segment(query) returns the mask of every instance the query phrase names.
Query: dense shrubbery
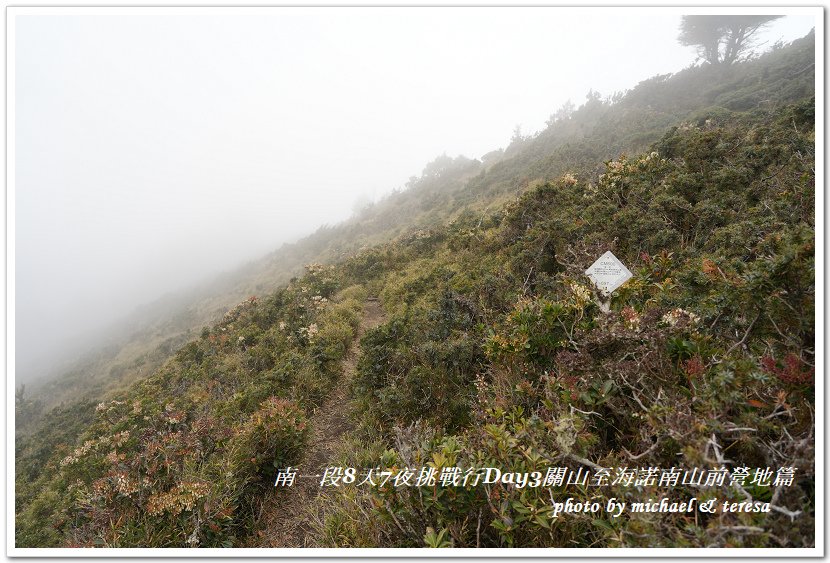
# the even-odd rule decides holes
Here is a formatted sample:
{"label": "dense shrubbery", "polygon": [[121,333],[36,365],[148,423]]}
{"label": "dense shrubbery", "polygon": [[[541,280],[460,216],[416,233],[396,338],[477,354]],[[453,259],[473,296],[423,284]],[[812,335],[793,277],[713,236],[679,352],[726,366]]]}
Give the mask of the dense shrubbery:
{"label": "dense shrubbery", "polygon": [[[589,546],[805,546],[813,543],[813,511],[814,203],[812,99],[771,113],[733,114],[728,111],[671,129],[647,154],[610,160],[598,177],[580,179],[570,175],[531,188],[484,227],[458,231],[449,226],[442,245],[413,255],[404,241],[386,250],[409,259],[409,266],[384,275],[383,292],[393,318],[363,339],[364,354],[354,392],[364,398],[366,450],[351,455],[356,464],[393,468],[393,475],[408,467],[497,467],[505,471],[542,471],[549,466],[594,470],[599,467],[798,467],[797,485],[788,488],[723,486],[706,492],[689,486],[674,488],[672,496],[767,501],[774,505],[772,513],[699,515],[673,514],[630,514],[616,520],[592,514],[553,518],[549,490],[496,485],[472,487],[385,487],[354,489],[341,498],[326,497],[327,518],[319,529],[321,545]],[[614,296],[605,314],[581,272],[609,247],[636,273]],[[659,488],[611,486],[567,489],[577,501],[659,497]],[[463,417],[454,416],[446,401],[463,403]],[[461,334],[473,357],[453,348]],[[461,234],[477,240],[473,246],[461,243]]]}
{"label": "dense shrubbery", "polygon": [[[311,265],[306,276],[263,301],[252,297],[229,312],[221,324],[203,329],[201,338],[186,345],[157,373],[114,400],[100,403],[95,409],[95,421],[81,434],[76,447],[58,446],[59,455],[46,462],[39,455],[19,458],[17,537],[18,545],[86,546],[231,546],[252,522],[251,502],[272,484],[276,469],[301,460],[309,428],[305,412],[316,406],[338,380],[339,367],[358,323],[365,291],[352,287],[335,296],[338,280],[333,268]],[[33,485],[22,480],[38,467],[44,472]]]}

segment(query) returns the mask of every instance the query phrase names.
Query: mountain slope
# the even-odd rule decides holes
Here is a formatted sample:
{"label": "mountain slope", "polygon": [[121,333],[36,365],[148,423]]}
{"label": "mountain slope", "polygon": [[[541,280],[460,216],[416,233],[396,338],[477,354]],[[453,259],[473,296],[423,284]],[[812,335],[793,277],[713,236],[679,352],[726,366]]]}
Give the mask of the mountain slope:
{"label": "mountain slope", "polygon": [[669,127],[683,121],[694,122],[706,111],[743,110],[761,106],[772,111],[781,104],[814,95],[814,34],[748,62],[725,69],[695,66],[672,75],[663,75],[644,81],[630,91],[604,100],[593,92],[577,110],[562,109],[552,116],[547,128],[533,136],[513,139],[509,147],[482,156],[482,161],[442,156],[426,166],[420,178],[413,178],[404,190],[398,191],[339,225],[323,227],[295,244],[286,244],[270,255],[186,293],[171,295],[144,308],[110,332],[119,336],[57,377],[51,377],[31,385],[28,394],[51,407],[58,401],[105,395],[153,372],[180,346],[198,334],[203,326],[218,321],[227,310],[251,296],[268,294],[302,272],[303,265],[315,262],[330,263],[344,259],[363,248],[443,224],[465,214],[479,214],[499,207],[531,184],[554,179],[566,173],[586,175],[599,171],[603,162],[623,154],[643,151]]}
{"label": "mountain slope", "polygon": [[[413,185],[342,226],[323,230],[279,256],[301,260],[306,252],[340,261],[334,266],[310,266],[305,275],[268,296],[247,300],[180,350],[155,373],[96,406],[80,404],[47,414],[41,427],[52,429],[72,411],[76,421],[50,433],[18,440],[17,545],[195,546],[241,545],[254,525],[256,500],[268,489],[275,470],[305,459],[311,413],[336,387],[367,295],[379,295],[389,318],[365,335],[352,392],[360,410],[349,449],[339,454],[354,467],[417,467],[431,460],[439,468],[492,466],[517,471],[611,467],[797,467],[796,480],[785,488],[724,486],[708,493],[738,501],[751,494],[777,508],[770,513],[653,519],[637,514],[615,521],[583,517],[555,520],[549,512],[548,491],[512,487],[360,489],[318,499],[323,516],[314,544],[411,546],[439,541],[432,528],[457,546],[640,545],[813,545],[812,437],[814,326],[814,99],[801,99],[808,39],[719,77],[710,69],[694,69],[638,87],[629,96],[669,95],[693,80],[707,85],[700,99],[722,96],[729,107],[679,107],[684,117],[658,134],[643,114],[667,111],[648,96],[646,105],[605,104],[596,99],[532,139],[517,140],[494,164],[442,158]],[[585,267],[609,248],[637,273],[603,312],[581,275]],[[603,152],[644,142],[642,135],[655,137],[647,152],[598,164]],[[634,500],[633,491],[621,485],[583,493]],[[394,221],[408,213],[410,219],[394,241],[374,245],[395,231]],[[265,261],[235,287],[246,287],[272,266]],[[779,82],[776,91],[768,91],[763,73]],[[688,487],[673,492],[682,497],[699,493]],[[661,494],[656,486],[637,495]]]}

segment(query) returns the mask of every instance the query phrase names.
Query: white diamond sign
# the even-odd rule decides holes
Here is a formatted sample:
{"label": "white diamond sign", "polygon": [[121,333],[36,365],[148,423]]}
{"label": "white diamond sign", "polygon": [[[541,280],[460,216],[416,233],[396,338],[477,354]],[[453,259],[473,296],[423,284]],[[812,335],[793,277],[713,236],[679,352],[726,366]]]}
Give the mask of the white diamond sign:
{"label": "white diamond sign", "polygon": [[611,251],[607,251],[588,268],[585,273],[602,292],[606,294],[610,294],[630,279],[633,275],[617,258]]}

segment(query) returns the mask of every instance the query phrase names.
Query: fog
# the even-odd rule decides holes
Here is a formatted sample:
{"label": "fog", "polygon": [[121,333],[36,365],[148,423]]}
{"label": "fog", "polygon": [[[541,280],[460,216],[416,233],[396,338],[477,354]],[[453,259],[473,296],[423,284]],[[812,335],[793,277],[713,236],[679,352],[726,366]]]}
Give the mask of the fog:
{"label": "fog", "polygon": [[[475,158],[507,144],[517,124],[525,134],[540,130],[552,113],[569,99],[579,106],[590,88],[607,97],[656,74],[678,71],[695,61],[694,49],[676,43],[680,14],[675,10],[521,8],[436,9],[426,8],[290,8],[251,12],[177,10],[174,15],[110,11],[108,16],[55,11],[14,16],[14,76],[9,75],[14,104],[12,208],[14,329],[9,349],[14,350],[18,381],[38,374],[53,361],[79,352],[84,336],[167,292],[184,288],[262,255],[319,227],[347,219],[357,202],[376,200],[418,174],[426,163],[442,153]],[[813,25],[812,17],[786,17],[764,32],[768,43],[804,36]]]}

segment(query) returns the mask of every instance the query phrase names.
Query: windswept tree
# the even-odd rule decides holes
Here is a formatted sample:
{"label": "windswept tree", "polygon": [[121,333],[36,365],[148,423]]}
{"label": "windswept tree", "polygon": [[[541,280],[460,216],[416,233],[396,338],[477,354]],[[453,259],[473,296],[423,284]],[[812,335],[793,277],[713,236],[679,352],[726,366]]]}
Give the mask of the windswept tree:
{"label": "windswept tree", "polygon": [[757,32],[773,21],[782,17],[774,15],[686,15],[682,17],[678,41],[685,46],[697,46],[699,57],[714,65],[721,64],[728,65],[748,57],[751,53],[751,48],[756,45]]}

